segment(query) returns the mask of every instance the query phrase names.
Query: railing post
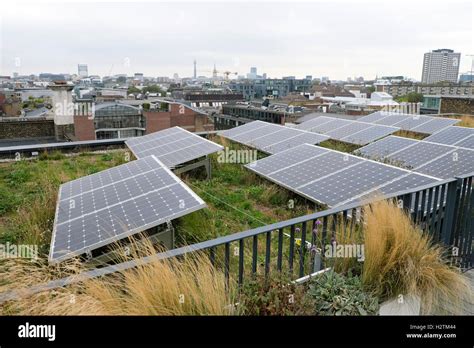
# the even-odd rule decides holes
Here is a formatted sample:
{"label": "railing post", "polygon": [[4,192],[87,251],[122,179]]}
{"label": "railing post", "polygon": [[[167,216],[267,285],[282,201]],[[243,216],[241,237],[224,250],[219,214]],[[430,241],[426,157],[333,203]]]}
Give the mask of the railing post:
{"label": "railing post", "polygon": [[441,233],[443,243],[446,245],[450,245],[454,230],[456,223],[456,208],[457,202],[459,198],[459,193],[461,181],[460,178],[448,183],[447,190],[447,196],[446,200],[445,213],[443,225]]}

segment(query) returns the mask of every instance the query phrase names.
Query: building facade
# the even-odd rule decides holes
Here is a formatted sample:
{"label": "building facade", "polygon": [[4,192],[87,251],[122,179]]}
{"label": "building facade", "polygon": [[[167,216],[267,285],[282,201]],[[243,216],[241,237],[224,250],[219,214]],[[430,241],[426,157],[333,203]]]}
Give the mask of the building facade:
{"label": "building facade", "polygon": [[456,83],[458,79],[460,59],[461,54],[449,49],[438,49],[424,54],[422,77],[422,83],[428,84],[446,81]]}

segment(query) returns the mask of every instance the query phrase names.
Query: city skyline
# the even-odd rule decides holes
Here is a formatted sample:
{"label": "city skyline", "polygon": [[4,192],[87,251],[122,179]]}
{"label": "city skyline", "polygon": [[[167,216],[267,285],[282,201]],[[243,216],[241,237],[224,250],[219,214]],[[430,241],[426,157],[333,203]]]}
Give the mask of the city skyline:
{"label": "city skyline", "polygon": [[[0,74],[7,75],[17,72],[21,75],[38,74],[42,72],[77,74],[77,64],[88,64],[89,74],[103,76],[119,74],[132,75],[138,71],[146,76],[172,76],[176,72],[181,77],[193,77],[193,60],[197,60],[197,75],[212,76],[214,63],[220,71],[228,70],[245,76],[254,65],[259,73],[278,78],[290,75],[302,78],[309,74],[315,77],[328,76],[332,79],[344,80],[348,77],[361,76],[367,79],[385,75],[403,75],[420,81],[424,53],[441,48],[448,48],[461,53],[460,73],[471,70],[471,59],[465,55],[474,53],[472,26],[472,2],[459,1],[450,8],[438,2],[416,3],[405,6],[408,2],[385,1],[382,7],[372,0],[366,3],[350,4],[320,2],[291,4],[287,3],[237,3],[230,4],[208,3],[187,3],[183,11],[183,4],[157,3],[121,3],[113,4],[87,2],[83,4],[7,4],[0,15],[0,41],[1,49]],[[82,25],[87,18],[87,26]]]}

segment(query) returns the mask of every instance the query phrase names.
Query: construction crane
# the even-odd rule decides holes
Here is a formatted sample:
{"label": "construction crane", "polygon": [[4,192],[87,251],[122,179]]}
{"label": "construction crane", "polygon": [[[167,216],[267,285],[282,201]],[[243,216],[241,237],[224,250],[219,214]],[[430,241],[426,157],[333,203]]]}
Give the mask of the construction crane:
{"label": "construction crane", "polygon": [[232,75],[238,75],[238,72],[234,72],[226,70],[227,71],[223,71],[217,70],[215,66],[214,65],[214,69],[212,71],[208,70],[198,70],[201,72],[211,73],[213,74],[213,78],[217,78],[217,74],[223,74],[225,80],[229,80],[229,76]]}

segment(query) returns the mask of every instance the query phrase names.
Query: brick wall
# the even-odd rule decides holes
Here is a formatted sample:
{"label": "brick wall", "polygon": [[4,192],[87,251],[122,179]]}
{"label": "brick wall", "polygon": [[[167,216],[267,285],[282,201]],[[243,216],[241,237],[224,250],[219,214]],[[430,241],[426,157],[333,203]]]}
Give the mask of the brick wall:
{"label": "brick wall", "polygon": [[95,140],[96,138],[94,120],[88,116],[76,115],[74,117],[74,132],[75,140],[83,141],[88,140]]}
{"label": "brick wall", "polygon": [[191,109],[180,104],[170,104],[170,108],[169,111],[145,111],[143,112],[146,122],[146,134],[152,133],[161,130],[176,126],[178,126],[193,132],[213,130],[213,126],[206,115],[200,114]]}
{"label": "brick wall", "polygon": [[440,106],[440,113],[450,113],[469,114],[474,115],[474,98],[443,98],[442,96]]}
{"label": "brick wall", "polygon": [[53,120],[37,120],[33,121],[0,121],[0,139],[14,139],[27,138],[46,137],[50,137],[55,136],[55,129]]}

